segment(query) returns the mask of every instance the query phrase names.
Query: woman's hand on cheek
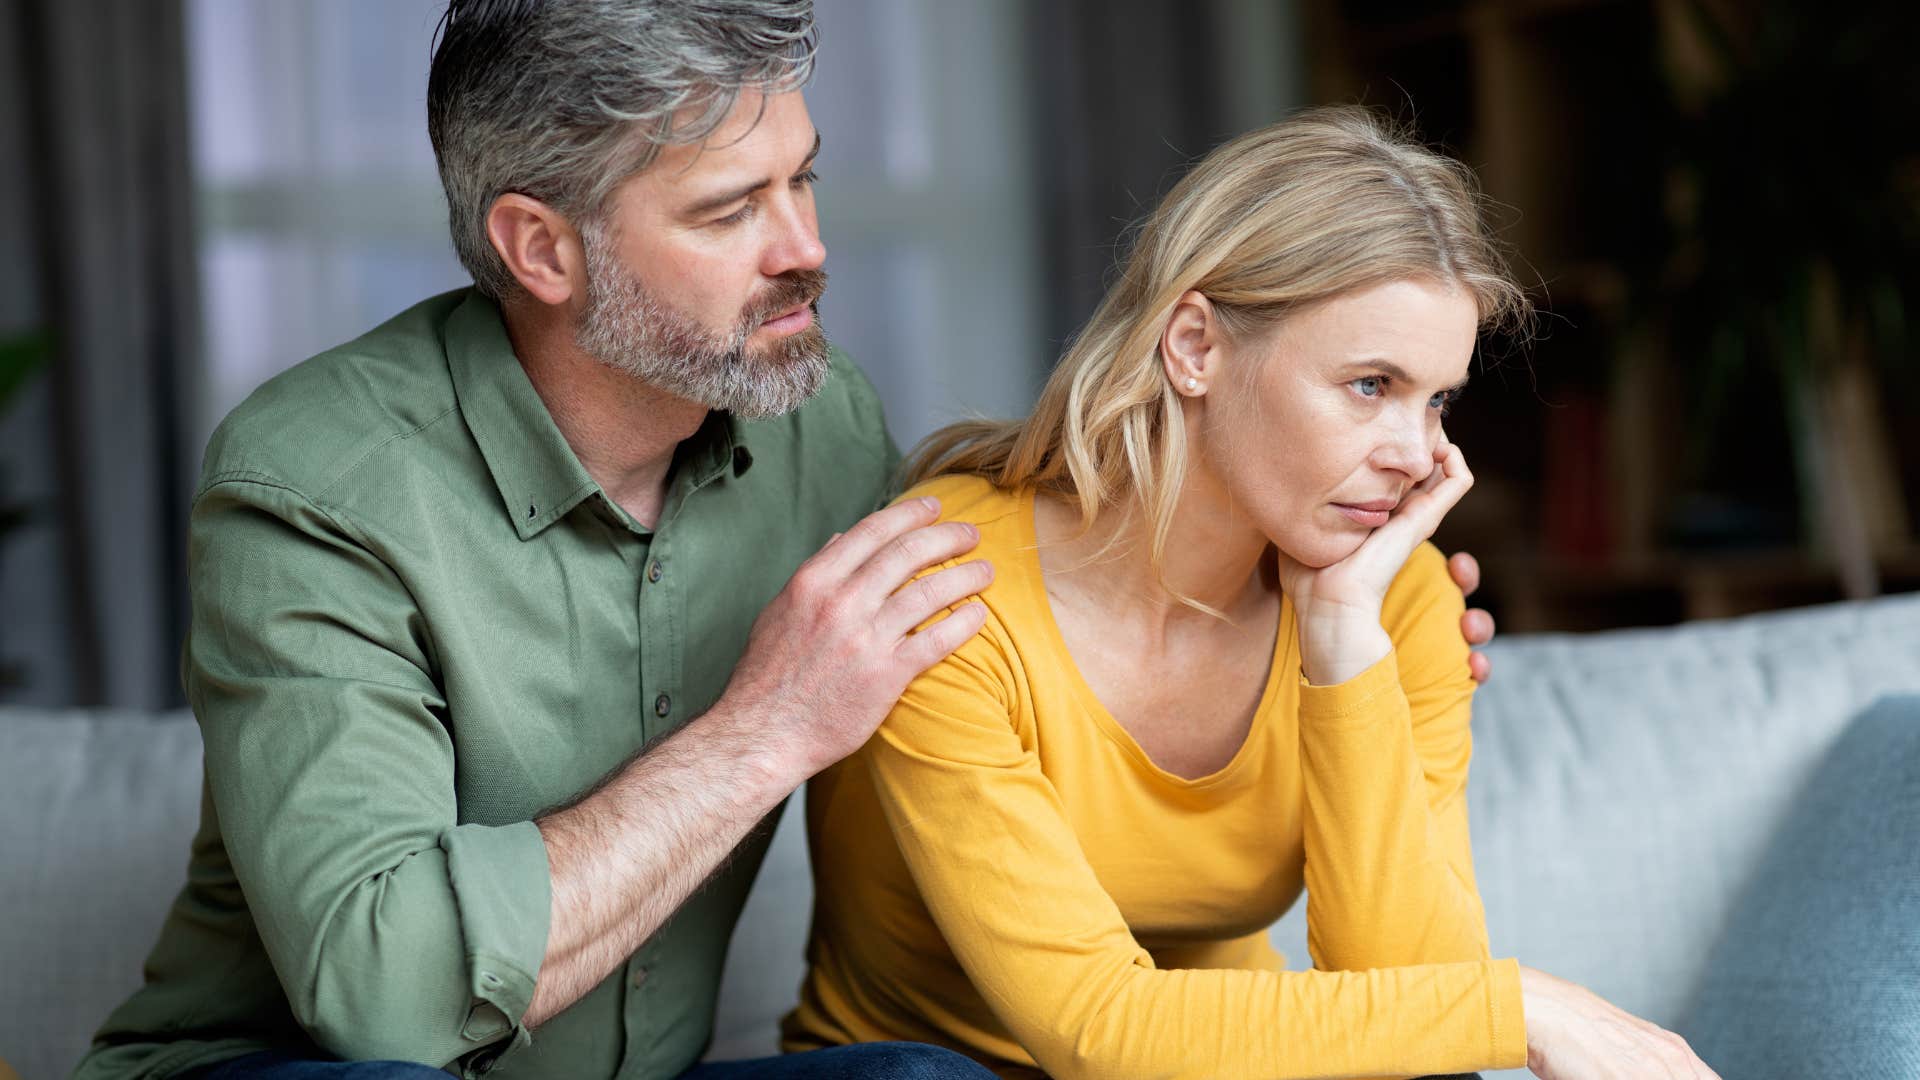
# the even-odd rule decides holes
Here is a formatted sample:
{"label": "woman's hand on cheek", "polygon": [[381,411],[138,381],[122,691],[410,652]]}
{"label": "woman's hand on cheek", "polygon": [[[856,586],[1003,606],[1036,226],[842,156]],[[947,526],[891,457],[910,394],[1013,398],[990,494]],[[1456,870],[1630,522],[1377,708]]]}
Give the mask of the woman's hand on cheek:
{"label": "woman's hand on cheek", "polygon": [[1279,553],[1280,582],[1295,610],[1300,633],[1303,672],[1312,685],[1333,685],[1359,675],[1391,651],[1391,642],[1379,621],[1385,594],[1415,548],[1432,536],[1445,516],[1471,488],[1474,479],[1459,448],[1443,439],[1434,451],[1436,466],[1400,503],[1385,525],[1373,530],[1352,554],[1324,568],[1309,568]]}

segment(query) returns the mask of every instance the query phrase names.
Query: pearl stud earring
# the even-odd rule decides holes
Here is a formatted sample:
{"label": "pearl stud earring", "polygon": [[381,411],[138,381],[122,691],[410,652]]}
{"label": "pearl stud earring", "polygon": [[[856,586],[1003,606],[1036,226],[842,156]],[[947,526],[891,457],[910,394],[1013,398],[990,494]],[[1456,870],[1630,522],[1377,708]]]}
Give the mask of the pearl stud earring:
{"label": "pearl stud earring", "polygon": [[1192,391],[1196,390],[1198,386],[1198,382],[1197,378],[1191,376],[1186,378],[1184,385],[1188,391]]}

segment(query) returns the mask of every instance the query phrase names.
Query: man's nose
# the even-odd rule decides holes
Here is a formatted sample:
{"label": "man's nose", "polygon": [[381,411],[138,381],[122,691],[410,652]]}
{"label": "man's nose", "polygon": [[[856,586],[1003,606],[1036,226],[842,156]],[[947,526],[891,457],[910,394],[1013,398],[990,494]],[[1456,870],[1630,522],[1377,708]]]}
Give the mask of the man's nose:
{"label": "man's nose", "polygon": [[826,250],[818,235],[817,218],[809,200],[790,198],[778,201],[778,221],[763,256],[762,273],[771,279],[794,270],[810,270],[819,268],[825,260]]}

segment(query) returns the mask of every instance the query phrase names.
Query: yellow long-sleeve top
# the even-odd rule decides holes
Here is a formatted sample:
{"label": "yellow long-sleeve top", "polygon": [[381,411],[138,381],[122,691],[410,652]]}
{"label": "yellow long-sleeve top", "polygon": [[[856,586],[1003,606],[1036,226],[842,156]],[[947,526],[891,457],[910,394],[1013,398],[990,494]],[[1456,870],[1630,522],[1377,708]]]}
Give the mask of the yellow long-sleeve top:
{"label": "yellow long-sleeve top", "polygon": [[[915,680],[865,748],[811,781],[807,810],[817,894],[808,976],[783,1032],[788,1050],[879,1040],[914,1040],[958,1048],[1007,1076],[1039,1070],[1058,1078],[1404,1076],[1524,1066],[1527,1050],[1516,961],[1491,959],[1471,862],[1465,797],[1472,685],[1458,623],[1463,603],[1434,547],[1423,544],[1396,579],[1382,612],[1395,651],[1350,682],[1318,688],[1302,679],[1292,607],[1283,602],[1274,662],[1250,734],[1226,767],[1191,781],[1158,768],[1083,682],[1051,615],[1036,551],[1032,492],[1004,492],[975,477],[941,477],[909,492],[939,497],[945,518],[975,523],[997,577],[982,596],[990,615],[976,638]],[[1305,887],[1313,971],[1286,971],[1265,933]]]}

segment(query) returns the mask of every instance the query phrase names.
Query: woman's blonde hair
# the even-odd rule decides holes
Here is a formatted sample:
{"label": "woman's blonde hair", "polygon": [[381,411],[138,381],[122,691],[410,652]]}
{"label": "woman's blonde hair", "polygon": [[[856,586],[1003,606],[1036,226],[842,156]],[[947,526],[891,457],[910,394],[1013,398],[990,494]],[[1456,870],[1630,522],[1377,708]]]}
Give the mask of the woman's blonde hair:
{"label": "woman's blonde hair", "polygon": [[1179,299],[1192,289],[1206,296],[1230,341],[1268,330],[1299,307],[1372,285],[1407,278],[1435,279],[1462,287],[1477,299],[1482,327],[1525,327],[1532,313],[1483,217],[1482,198],[1466,166],[1426,149],[1369,109],[1343,106],[1316,108],[1236,138],[1211,152],[1187,173],[1142,225],[1119,278],[1058,362],[1029,417],[1016,421],[970,420],[945,427],[922,441],[902,468],[908,485],[942,474],[976,474],[1007,490],[1030,485],[1078,506],[1085,529],[1110,507],[1143,514],[1157,572],[1188,460],[1179,397],[1165,375],[1158,343]]}

